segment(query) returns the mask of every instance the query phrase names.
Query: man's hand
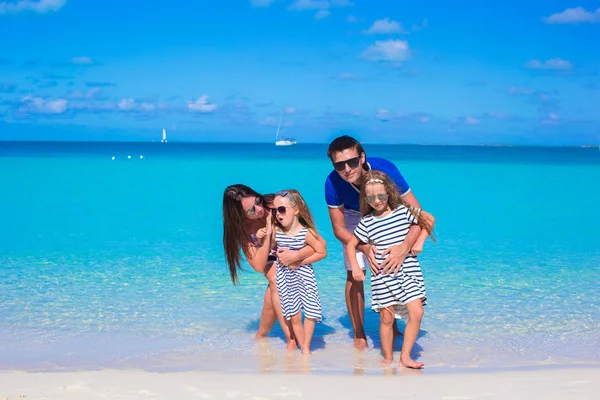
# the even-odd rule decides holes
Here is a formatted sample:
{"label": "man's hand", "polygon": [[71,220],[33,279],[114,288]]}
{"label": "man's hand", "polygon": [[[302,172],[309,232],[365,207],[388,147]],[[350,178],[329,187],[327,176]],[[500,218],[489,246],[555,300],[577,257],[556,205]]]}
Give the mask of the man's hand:
{"label": "man's hand", "polygon": [[388,257],[381,263],[382,273],[389,275],[396,275],[400,270],[405,259],[408,254],[409,250],[404,242],[394,246],[390,246],[387,250],[383,252],[383,257],[388,253]]}
{"label": "man's hand", "polygon": [[293,251],[288,248],[279,248],[277,251],[277,256],[279,260],[280,264],[291,267],[296,266],[297,268],[297,265],[293,265],[298,261],[297,256],[298,258],[298,253],[297,251]]}
{"label": "man's hand", "polygon": [[352,271],[352,275],[354,280],[357,281],[364,281],[365,279],[365,272],[363,271],[359,268],[353,268]]}

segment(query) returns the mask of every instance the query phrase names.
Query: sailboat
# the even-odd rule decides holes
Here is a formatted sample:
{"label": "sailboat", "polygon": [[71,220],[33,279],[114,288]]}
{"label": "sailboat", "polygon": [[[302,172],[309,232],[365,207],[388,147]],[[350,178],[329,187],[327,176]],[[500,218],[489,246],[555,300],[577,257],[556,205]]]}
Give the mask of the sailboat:
{"label": "sailboat", "polygon": [[163,127],[162,134],[162,138],[161,142],[164,143],[168,142],[167,141],[166,135],[166,131]]}
{"label": "sailboat", "polygon": [[290,138],[286,138],[278,139],[280,133],[281,123],[283,115],[283,109],[282,109],[277,129],[275,144],[277,146],[288,146],[295,145],[296,143],[295,139]]}

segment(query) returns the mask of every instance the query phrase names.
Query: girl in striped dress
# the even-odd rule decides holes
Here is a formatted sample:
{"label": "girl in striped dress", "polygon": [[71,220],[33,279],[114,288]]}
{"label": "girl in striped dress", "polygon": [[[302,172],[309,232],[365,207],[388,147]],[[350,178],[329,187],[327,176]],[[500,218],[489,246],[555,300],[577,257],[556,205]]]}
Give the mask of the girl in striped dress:
{"label": "girl in striped dress", "polygon": [[[370,171],[365,175],[361,189],[361,218],[347,247],[349,259],[352,266],[353,279],[360,281],[366,279],[356,260],[356,248],[360,242],[372,244],[379,266],[387,258],[390,247],[402,244],[412,224],[416,224],[423,228],[419,237],[413,246],[413,251],[421,249],[428,236],[434,240],[432,233],[435,218],[424,211],[415,208],[401,198],[398,189],[387,175],[380,171]],[[415,254],[408,254],[405,259],[399,272],[393,276],[382,273],[380,267],[371,266],[372,309],[380,314],[380,334],[384,359],[381,363],[385,365],[391,364],[393,357],[393,324],[395,318],[408,319],[405,330],[399,365],[414,368],[421,368],[424,364],[418,363],[411,358],[411,352],[417,336],[423,314],[423,306],[427,304],[425,287],[419,262]]]}
{"label": "girl in striped dress", "polygon": [[[312,264],[326,257],[326,246],[325,242],[316,231],[312,215],[300,193],[295,190],[277,192],[273,201],[275,222],[275,243],[277,249],[286,248],[293,250],[299,250],[307,245],[314,249],[315,254],[309,257],[300,265],[282,265],[278,258],[276,266],[276,282],[281,302],[284,317],[289,323],[303,354],[311,354],[310,346],[316,322],[322,320],[320,297]],[[301,310],[304,311],[304,325],[302,321]]]}

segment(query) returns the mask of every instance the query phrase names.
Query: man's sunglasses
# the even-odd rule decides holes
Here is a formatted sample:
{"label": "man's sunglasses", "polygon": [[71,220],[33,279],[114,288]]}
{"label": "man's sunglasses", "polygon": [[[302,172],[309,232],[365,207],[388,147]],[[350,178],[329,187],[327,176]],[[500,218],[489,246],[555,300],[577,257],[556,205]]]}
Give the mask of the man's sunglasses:
{"label": "man's sunglasses", "polygon": [[345,168],[345,164],[348,164],[349,167],[353,169],[357,167],[359,165],[360,157],[355,157],[342,161],[333,163],[335,170],[339,171],[343,171]]}
{"label": "man's sunglasses", "polygon": [[260,196],[257,196],[254,203],[246,212],[247,215],[250,216],[254,215],[256,212],[256,206],[264,204],[264,202],[263,197],[259,195]]}
{"label": "man's sunglasses", "polygon": [[382,202],[386,202],[388,199],[388,195],[385,193],[380,193],[376,195],[378,196],[373,195],[369,195],[365,197],[365,200],[370,204],[374,203],[376,198],[380,200]]}

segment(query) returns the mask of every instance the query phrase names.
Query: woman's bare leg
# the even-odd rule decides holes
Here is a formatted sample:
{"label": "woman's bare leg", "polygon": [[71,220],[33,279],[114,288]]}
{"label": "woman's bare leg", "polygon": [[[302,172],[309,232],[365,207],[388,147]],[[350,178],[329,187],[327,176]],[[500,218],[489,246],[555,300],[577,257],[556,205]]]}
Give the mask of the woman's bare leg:
{"label": "woman's bare leg", "polygon": [[274,325],[277,319],[274,309],[272,305],[272,300],[270,290],[270,286],[268,285],[265,292],[258,330],[254,338],[262,338],[266,337]]}
{"label": "woman's bare leg", "polygon": [[297,345],[293,331],[289,327],[283,315],[279,295],[277,290],[276,281],[276,269],[273,264],[266,272],[265,274],[269,282],[269,287],[271,296],[272,304],[273,309],[286,338],[288,350],[293,350],[297,349]]}

